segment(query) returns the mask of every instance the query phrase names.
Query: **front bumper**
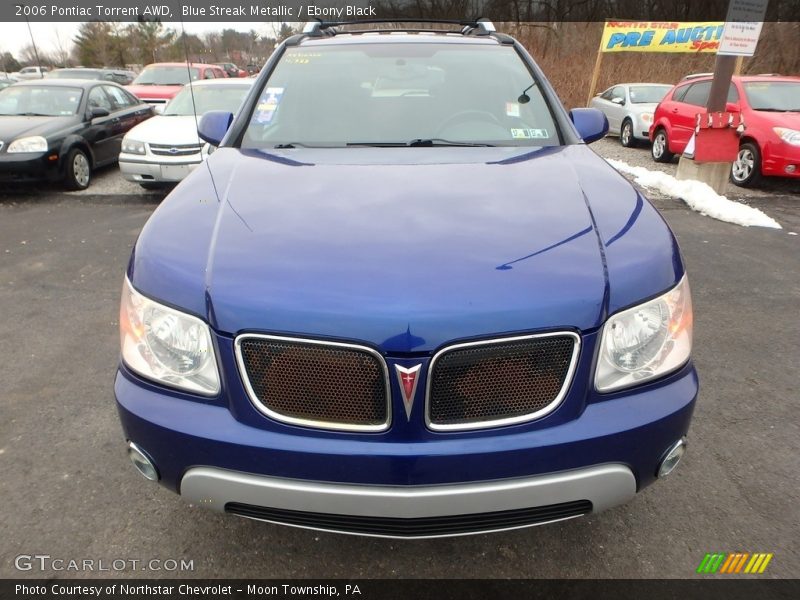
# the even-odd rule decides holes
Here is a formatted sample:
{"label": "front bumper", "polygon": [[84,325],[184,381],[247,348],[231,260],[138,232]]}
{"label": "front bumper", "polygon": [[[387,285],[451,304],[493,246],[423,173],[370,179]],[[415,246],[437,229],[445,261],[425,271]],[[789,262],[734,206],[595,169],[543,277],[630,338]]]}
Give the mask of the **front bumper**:
{"label": "front bumper", "polygon": [[636,494],[636,480],[628,466],[611,464],[534,477],[476,483],[407,487],[333,484],[266,477],[205,467],[193,467],[182,478],[181,495],[195,504],[260,520],[315,529],[384,537],[436,537],[513,529],[564,520],[603,510],[629,501]]}
{"label": "front bumper", "polygon": [[[389,527],[419,525],[415,520],[446,519],[469,516],[469,511],[479,511],[461,533],[508,529],[507,511],[541,509],[545,511],[521,516],[525,526],[556,520],[565,504],[583,502],[589,505],[569,516],[602,510],[624,502],[653,480],[667,450],[687,433],[698,390],[698,380],[691,363],[667,378],[587,404],[578,417],[547,427],[535,423],[473,432],[443,433],[428,432],[417,439],[395,436],[393,430],[378,434],[358,434],[316,431],[288,425],[270,431],[236,419],[239,409],[187,399],[185,395],[146,383],[122,367],[116,378],[115,392],[125,436],[148,454],[160,472],[162,483],[199,505],[264,520],[341,531],[386,535],[385,523],[352,524],[367,519],[390,519]],[[422,537],[442,534],[423,529]]]}
{"label": "front bumper", "polygon": [[761,169],[763,175],[770,176],[800,178],[800,147],[791,147],[786,144],[775,144],[765,149]]}
{"label": "front bumper", "polygon": [[57,154],[51,151],[46,153],[26,153],[10,154],[6,153],[0,154],[0,182],[20,182],[57,181],[63,178],[63,173],[60,160],[49,160],[49,156]]}
{"label": "front bumper", "polygon": [[160,156],[120,154],[119,161],[120,170],[126,180],[138,183],[176,183],[183,179],[201,163],[200,153],[193,155],[176,158]]}

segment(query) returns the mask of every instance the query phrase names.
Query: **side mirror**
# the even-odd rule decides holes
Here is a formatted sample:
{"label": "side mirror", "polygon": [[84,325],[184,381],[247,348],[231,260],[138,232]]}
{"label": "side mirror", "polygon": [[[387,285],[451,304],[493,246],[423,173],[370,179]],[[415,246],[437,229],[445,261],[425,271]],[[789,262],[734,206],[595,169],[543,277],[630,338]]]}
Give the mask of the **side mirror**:
{"label": "side mirror", "polygon": [[741,112],[739,105],[735,103],[731,102],[727,102],[725,110],[730,113],[737,113]]}
{"label": "side mirror", "polygon": [[166,106],[165,104],[154,104],[153,107],[154,113],[157,115],[163,114],[164,111]]}
{"label": "side mirror", "polygon": [[609,127],[607,118],[603,112],[594,108],[575,108],[570,111],[569,115],[578,133],[585,143],[589,144],[602,138],[608,133]]}
{"label": "side mirror", "polygon": [[110,114],[109,110],[105,108],[96,106],[91,108],[89,112],[90,119],[105,117],[109,116]]}
{"label": "side mirror", "polygon": [[206,112],[201,118],[198,127],[198,135],[204,141],[214,146],[219,146],[221,142],[228,130],[233,120],[233,113],[225,111],[216,110]]}
{"label": "side mirror", "polygon": [[611,100],[611,102],[619,105],[623,105],[625,104],[625,100],[623,98],[619,97],[613,97]]}

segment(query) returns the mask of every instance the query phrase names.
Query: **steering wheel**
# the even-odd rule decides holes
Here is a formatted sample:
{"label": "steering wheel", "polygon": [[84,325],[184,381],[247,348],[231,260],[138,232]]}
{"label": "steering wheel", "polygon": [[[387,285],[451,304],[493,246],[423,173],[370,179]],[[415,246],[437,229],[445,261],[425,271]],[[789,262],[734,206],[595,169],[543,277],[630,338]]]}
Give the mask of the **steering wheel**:
{"label": "steering wheel", "polygon": [[456,124],[468,121],[475,121],[490,122],[497,125],[502,126],[502,124],[496,116],[490,112],[476,109],[468,109],[457,112],[446,119],[437,129],[437,137],[444,131]]}

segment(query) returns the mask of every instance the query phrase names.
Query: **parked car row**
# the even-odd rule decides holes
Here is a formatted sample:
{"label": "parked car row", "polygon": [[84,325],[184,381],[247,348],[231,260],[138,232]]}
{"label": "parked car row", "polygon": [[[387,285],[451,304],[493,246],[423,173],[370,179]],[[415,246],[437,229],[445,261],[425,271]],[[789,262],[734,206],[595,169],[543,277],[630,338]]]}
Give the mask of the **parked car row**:
{"label": "parked car row", "polygon": [[[8,85],[0,87],[0,182],[61,181],[68,190],[87,189],[96,168],[118,161],[125,178],[150,188],[180,181],[204,159],[203,144],[197,136],[196,119],[209,110],[236,111],[254,80],[245,78],[230,79],[220,66],[201,64],[189,65],[177,63],[152,65],[144,70],[131,86],[123,87],[116,80],[127,76],[125,71],[112,69],[57,69],[43,78],[23,81],[8,78]],[[165,114],[152,120],[160,111]]]}
{"label": "parked car row", "polygon": [[[728,94],[726,111],[741,114],[746,127],[741,134],[738,154],[731,167],[730,180],[738,186],[753,186],[764,176],[800,177],[800,78],[770,75],[733,77]],[[651,155],[655,162],[671,162],[675,156],[684,152],[695,130],[697,114],[706,110],[713,74],[705,73],[686,77],[675,86],[649,83],[623,83],[612,86],[592,99],[590,105],[603,111],[609,122],[609,134],[618,135],[622,146],[631,147],[641,140],[651,142]]]}

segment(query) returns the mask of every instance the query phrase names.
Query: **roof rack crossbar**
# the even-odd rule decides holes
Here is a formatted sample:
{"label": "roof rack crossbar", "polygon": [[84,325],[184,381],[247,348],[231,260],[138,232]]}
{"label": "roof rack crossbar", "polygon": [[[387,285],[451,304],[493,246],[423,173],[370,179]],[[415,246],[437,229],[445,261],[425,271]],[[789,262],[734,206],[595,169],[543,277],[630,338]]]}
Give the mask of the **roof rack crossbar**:
{"label": "roof rack crossbar", "polygon": [[[460,33],[466,35],[475,32],[481,35],[487,35],[495,32],[496,30],[492,22],[484,18],[470,20],[420,19],[370,19],[343,21],[310,21],[305,24],[302,33],[309,36],[330,35],[335,35],[337,26],[394,23],[424,23],[457,25],[461,27]],[[404,31],[402,28],[396,31]],[[453,33],[459,33],[455,29]]]}

